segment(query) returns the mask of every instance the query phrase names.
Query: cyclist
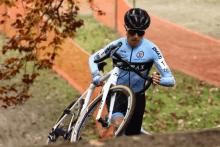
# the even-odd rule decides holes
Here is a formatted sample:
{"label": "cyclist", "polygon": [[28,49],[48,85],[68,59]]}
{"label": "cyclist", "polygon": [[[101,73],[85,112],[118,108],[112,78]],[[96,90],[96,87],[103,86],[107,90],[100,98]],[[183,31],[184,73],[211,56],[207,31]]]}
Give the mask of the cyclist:
{"label": "cyclist", "polygon": [[[157,46],[150,41],[144,38],[145,30],[149,27],[150,23],[150,18],[148,14],[145,10],[138,8],[133,8],[125,13],[124,18],[126,33],[127,31],[126,37],[122,38],[110,43],[109,45],[92,55],[89,59],[89,64],[92,72],[93,78],[93,85],[100,86],[104,84],[100,82],[101,75],[98,69],[98,64],[94,63],[94,60],[99,58],[101,54],[108,52],[108,49],[119,42],[122,42],[122,45],[117,52],[123,58],[131,63],[133,67],[140,71],[145,75],[148,75],[153,64],[154,64],[160,72],[162,76],[153,73],[152,76],[154,85],[160,85],[168,87],[171,87],[175,85],[175,80],[160,51]],[[141,93],[143,94],[136,95],[136,104],[134,113],[131,120],[128,125],[125,131],[125,135],[135,135],[140,134],[145,106],[146,101],[145,97],[145,93]],[[117,84],[124,84],[132,88],[135,93],[143,88],[146,81],[135,73],[136,72],[131,71],[127,68],[120,68]],[[122,122],[124,117],[123,113],[119,111],[115,112],[113,111],[112,119],[112,123],[116,126]],[[113,57],[113,66],[118,62],[116,58]]]}

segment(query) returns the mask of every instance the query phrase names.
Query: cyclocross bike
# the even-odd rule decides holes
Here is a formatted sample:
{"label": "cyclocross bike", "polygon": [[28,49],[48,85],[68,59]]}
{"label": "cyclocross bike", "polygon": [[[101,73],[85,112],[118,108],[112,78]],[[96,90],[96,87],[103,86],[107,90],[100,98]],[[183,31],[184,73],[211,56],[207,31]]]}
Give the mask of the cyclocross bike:
{"label": "cyclocross bike", "polygon": [[[99,63],[99,69],[101,69],[107,64],[103,61],[110,56],[117,58],[120,62],[116,64],[114,68],[104,76],[101,78],[100,82],[107,81],[99,94],[90,104],[89,101],[96,86],[92,83],[90,86],[81,97],[72,101],[69,105],[62,113],[56,122],[48,136],[47,144],[53,142],[62,141],[66,141],[75,142],[78,140],[84,139],[88,140],[93,138],[93,137],[97,138],[98,136],[94,134],[99,134],[103,137],[108,138],[114,138],[123,135],[124,131],[130,120],[132,116],[135,104],[135,95],[132,89],[125,85],[116,85],[118,77],[120,67],[123,66],[129,67],[129,68],[140,76],[148,81],[143,89],[135,93],[139,94],[144,92],[148,89],[152,82],[152,78],[150,76],[146,76],[131,66],[131,64],[125,60],[118,54],[116,52],[122,44],[120,41],[118,44],[111,48],[109,52],[99,59],[94,61],[95,63]],[[118,109],[116,108],[121,105],[126,106],[123,113],[124,114],[124,118],[121,124],[115,127],[111,121],[112,117],[113,109]],[[117,102],[117,105],[115,105],[115,101],[120,97],[120,101]],[[96,111],[96,120],[92,117]],[[143,134],[150,134],[142,129]],[[152,89],[153,91],[154,85]]]}

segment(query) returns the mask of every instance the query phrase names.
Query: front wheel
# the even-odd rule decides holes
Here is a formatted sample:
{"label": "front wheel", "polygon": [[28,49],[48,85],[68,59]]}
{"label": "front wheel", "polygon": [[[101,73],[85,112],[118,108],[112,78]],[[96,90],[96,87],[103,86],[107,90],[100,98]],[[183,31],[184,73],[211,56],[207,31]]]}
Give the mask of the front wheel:
{"label": "front wheel", "polygon": [[46,144],[48,144],[54,142],[63,142],[67,141],[67,143],[70,139],[70,137],[72,130],[71,130],[73,126],[74,126],[76,122],[78,117],[79,117],[80,111],[82,107],[83,103],[83,100],[79,101],[78,102],[78,98],[76,99],[74,99],[64,110],[61,114],[60,116],[55,123],[54,128],[53,126],[52,132],[49,133],[48,138],[46,142]]}
{"label": "front wheel", "polygon": [[124,132],[132,116],[135,105],[135,96],[132,89],[129,87],[125,85],[117,85],[110,88],[107,97],[106,103],[106,107],[102,111],[101,119],[105,121],[105,120],[109,119],[108,118],[109,105],[111,100],[111,96],[116,96],[114,106],[113,113],[118,113],[123,114],[122,121],[116,127],[114,123],[111,121],[110,122],[107,126],[100,122],[96,122],[94,118],[92,117],[97,108],[100,108],[103,93],[100,93],[87,107],[80,116],[78,120],[75,125],[74,129],[72,132],[70,140],[71,142],[75,142],[82,139],[87,140],[98,138],[100,134],[103,138],[115,138],[115,137],[123,135]]}

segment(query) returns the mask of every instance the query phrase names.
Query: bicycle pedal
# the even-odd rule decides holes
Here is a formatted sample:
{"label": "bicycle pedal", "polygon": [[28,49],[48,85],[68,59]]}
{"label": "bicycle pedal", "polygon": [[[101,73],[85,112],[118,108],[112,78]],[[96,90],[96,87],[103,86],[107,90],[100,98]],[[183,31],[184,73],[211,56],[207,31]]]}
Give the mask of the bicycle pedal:
{"label": "bicycle pedal", "polygon": [[79,135],[78,140],[82,140],[82,137],[80,136]]}
{"label": "bicycle pedal", "polygon": [[65,140],[69,140],[71,136],[71,134],[72,130],[71,132],[67,133],[63,136]]}
{"label": "bicycle pedal", "polygon": [[49,133],[48,137],[50,142],[55,142],[56,141],[53,136],[55,135],[53,133]]}
{"label": "bicycle pedal", "polygon": [[102,127],[108,127],[108,123],[105,118],[103,119],[101,118],[97,121],[100,122],[102,125]]}
{"label": "bicycle pedal", "polygon": [[67,132],[61,129],[62,128],[58,128],[54,130],[54,133],[59,136],[64,136],[66,133]]}

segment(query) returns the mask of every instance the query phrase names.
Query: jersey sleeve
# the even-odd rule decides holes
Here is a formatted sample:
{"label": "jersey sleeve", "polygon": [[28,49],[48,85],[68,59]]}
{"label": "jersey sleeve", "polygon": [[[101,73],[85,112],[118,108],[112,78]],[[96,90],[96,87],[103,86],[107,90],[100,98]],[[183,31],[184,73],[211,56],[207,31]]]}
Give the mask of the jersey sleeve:
{"label": "jersey sleeve", "polygon": [[93,77],[96,75],[100,75],[100,73],[98,69],[98,64],[100,63],[94,63],[94,60],[97,59],[98,59],[106,55],[109,51],[108,49],[110,45],[114,44],[114,45],[119,41],[116,41],[112,42],[109,44],[103,49],[102,49],[90,56],[89,60],[89,64]]}
{"label": "jersey sleeve", "polygon": [[105,50],[103,49],[100,50],[92,55],[93,56],[90,56],[89,60],[89,64],[92,74],[93,77],[97,75],[100,75],[100,73],[98,69],[98,64],[100,63],[94,63],[95,58],[96,59],[99,59],[99,55]]}
{"label": "jersey sleeve", "polygon": [[162,76],[160,79],[159,84],[160,85],[168,87],[171,87],[175,85],[175,81],[174,77],[171,72],[170,69],[166,63],[165,60],[162,55],[161,51],[155,46],[153,47],[152,48],[153,61],[156,67],[160,72]]}

